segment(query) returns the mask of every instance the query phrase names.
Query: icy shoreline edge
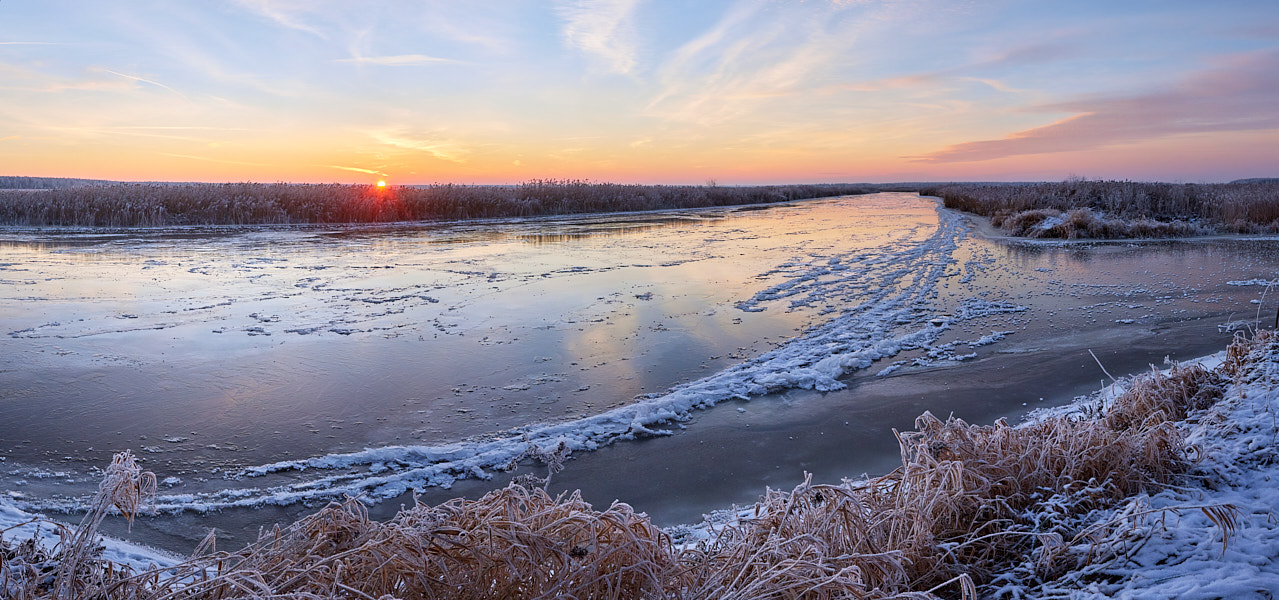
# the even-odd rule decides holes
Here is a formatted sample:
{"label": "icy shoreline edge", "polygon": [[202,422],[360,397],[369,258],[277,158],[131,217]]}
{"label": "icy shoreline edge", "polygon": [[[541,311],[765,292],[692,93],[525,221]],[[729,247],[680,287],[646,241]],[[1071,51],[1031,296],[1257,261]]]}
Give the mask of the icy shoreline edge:
{"label": "icy shoreline edge", "polygon": [[[1279,473],[1274,447],[1276,431],[1274,415],[1279,413],[1279,343],[1269,332],[1259,333],[1269,341],[1252,345],[1247,370],[1237,370],[1221,391],[1222,399],[1174,424],[1199,456],[1182,483],[1151,493],[1139,493],[1115,505],[1094,510],[1086,516],[1091,523],[1121,522],[1132,525],[1098,532],[1122,560],[1087,562],[1051,582],[1033,581],[1034,565],[1016,566],[983,590],[998,597],[1193,597],[1256,597],[1279,588],[1279,567],[1270,560],[1279,550],[1279,526],[1273,517],[1279,509],[1279,492],[1273,482]],[[1114,386],[1067,406],[1040,412],[1014,429],[1029,427],[1048,417],[1087,418],[1126,392],[1133,379],[1127,378]],[[142,570],[150,565],[170,566],[180,561],[176,557],[116,540],[104,540],[106,559]],[[711,540],[738,519],[758,519],[750,509],[736,516],[722,512],[716,522],[678,529],[686,548]],[[32,536],[34,524],[13,527],[34,517],[0,501],[0,526],[7,541]],[[1201,365],[1207,369],[1218,369],[1228,360],[1240,361],[1239,350],[1232,356],[1225,351],[1178,366]],[[1076,540],[1064,552],[1093,552],[1097,539]],[[55,543],[46,524],[43,534],[44,544]],[[810,493],[811,483],[790,494]]]}

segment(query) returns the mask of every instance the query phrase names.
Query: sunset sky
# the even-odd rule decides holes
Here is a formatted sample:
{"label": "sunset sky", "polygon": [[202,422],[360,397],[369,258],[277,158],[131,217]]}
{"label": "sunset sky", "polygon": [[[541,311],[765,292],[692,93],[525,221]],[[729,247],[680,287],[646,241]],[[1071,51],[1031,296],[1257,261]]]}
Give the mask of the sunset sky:
{"label": "sunset sky", "polygon": [[1279,175],[1279,1],[996,1],[684,1],[636,0],[521,2],[260,0],[120,1],[1,0],[0,5],[0,175],[60,176],[124,180],[457,183],[512,183],[534,178],[575,178],[632,183],[755,183],[956,180],[1053,180],[1074,176],[1193,182]]}

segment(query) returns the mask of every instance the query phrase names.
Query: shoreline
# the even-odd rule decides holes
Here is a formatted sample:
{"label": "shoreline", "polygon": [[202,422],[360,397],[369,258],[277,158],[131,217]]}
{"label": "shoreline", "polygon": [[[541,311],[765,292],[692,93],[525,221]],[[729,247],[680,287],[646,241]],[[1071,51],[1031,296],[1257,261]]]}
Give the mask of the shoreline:
{"label": "shoreline", "polygon": [[[1011,234],[993,224],[990,217],[968,212],[960,209],[945,207],[943,203],[942,209],[960,215],[976,234],[988,240],[1002,242],[1022,243],[1036,245],[1118,245],[1139,243],[1143,244],[1184,242],[1238,240],[1279,241],[1279,233],[1218,233],[1164,237],[1099,238],[1039,238],[1022,236]],[[941,199],[936,196],[920,196],[934,199],[941,203]]]}
{"label": "shoreline", "polygon": [[[1279,582],[1277,565],[1259,566],[1252,557],[1266,556],[1264,548],[1279,543],[1274,537],[1279,525],[1265,515],[1279,509],[1279,492],[1264,482],[1279,475],[1279,464],[1267,458],[1275,455],[1274,446],[1256,448],[1256,441],[1277,434],[1267,415],[1279,408],[1279,392],[1272,387],[1279,365],[1273,356],[1277,337],[1268,333],[1249,350],[1237,351],[1233,348],[1178,364],[1171,373],[1201,365],[1235,378],[1219,391],[1222,399],[1174,424],[1188,442],[1198,445],[1205,453],[1178,484],[1134,495],[1090,513],[1087,521],[1069,525],[1071,531],[1093,531],[1092,524],[1107,523],[1088,537],[1060,538],[1053,550],[1071,565],[1048,578],[1031,563],[1008,565],[1009,571],[980,589],[994,597],[1048,598],[1067,591],[1074,597],[1107,597],[1121,592],[1128,598],[1242,596],[1271,589]],[[830,488],[806,482],[788,494],[766,492],[757,505],[718,511],[700,524],[665,528],[681,547],[692,550],[721,539],[725,531],[752,528],[782,500]],[[1111,386],[1065,406],[1035,411],[1027,422],[1015,428],[1028,428],[1053,418],[1096,418],[1097,411],[1128,391],[1141,377],[1126,377]],[[106,558],[142,571],[150,563],[165,569],[182,561],[177,555],[106,537]],[[0,503],[0,529],[11,527],[19,520],[32,517]],[[4,540],[11,543],[32,530],[30,525],[5,532]],[[1119,546],[1095,555],[1098,537]],[[1140,542],[1138,551],[1122,550]],[[1233,362],[1242,367],[1221,366]],[[1171,522],[1163,515],[1175,515]]]}
{"label": "shoreline", "polygon": [[946,207],[991,217],[992,221],[1019,237],[1051,239],[1168,239],[1226,234],[1279,234],[1279,180],[1238,181],[1224,184],[1174,184],[1170,183],[1069,179],[1061,182],[1015,183],[955,183],[924,186],[919,193],[941,198]]}

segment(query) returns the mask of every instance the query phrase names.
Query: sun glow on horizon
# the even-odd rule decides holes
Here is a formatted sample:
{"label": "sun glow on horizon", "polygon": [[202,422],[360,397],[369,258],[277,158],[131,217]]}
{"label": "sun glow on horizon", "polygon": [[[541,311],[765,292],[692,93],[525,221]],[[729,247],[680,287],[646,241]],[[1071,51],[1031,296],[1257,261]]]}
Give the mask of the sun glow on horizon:
{"label": "sun glow on horizon", "polygon": [[378,189],[382,189],[387,186],[387,182],[384,180],[378,180],[376,183],[376,187],[380,188]]}

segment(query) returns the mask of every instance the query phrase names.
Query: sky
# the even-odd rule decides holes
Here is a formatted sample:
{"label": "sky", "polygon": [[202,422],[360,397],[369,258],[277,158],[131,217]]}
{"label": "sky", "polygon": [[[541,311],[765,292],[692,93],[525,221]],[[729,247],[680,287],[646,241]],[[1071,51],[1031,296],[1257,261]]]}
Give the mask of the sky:
{"label": "sky", "polygon": [[404,1],[253,0],[0,0],[0,174],[142,181],[237,181],[443,183],[485,184],[568,178],[625,183],[726,184],[972,180],[1057,180],[1073,177],[1199,182],[1279,175],[1279,2],[1272,0],[1024,0],[702,0]]}

